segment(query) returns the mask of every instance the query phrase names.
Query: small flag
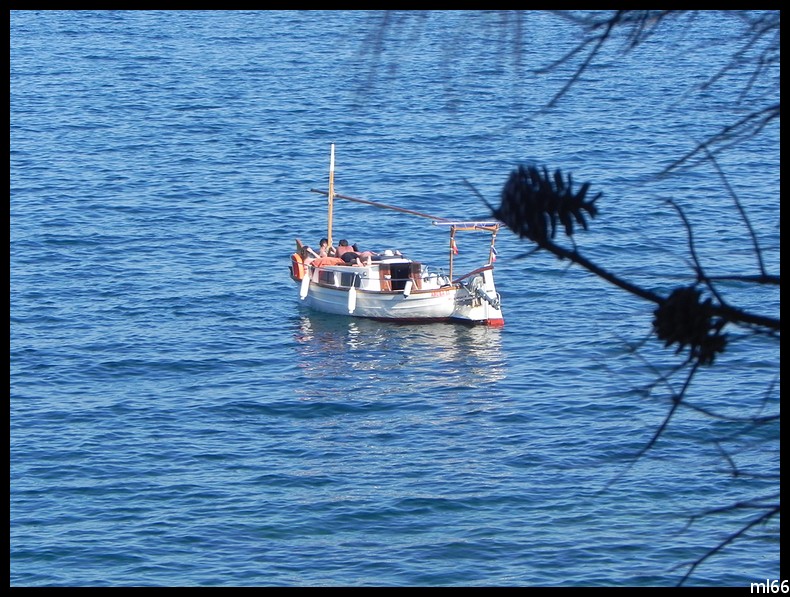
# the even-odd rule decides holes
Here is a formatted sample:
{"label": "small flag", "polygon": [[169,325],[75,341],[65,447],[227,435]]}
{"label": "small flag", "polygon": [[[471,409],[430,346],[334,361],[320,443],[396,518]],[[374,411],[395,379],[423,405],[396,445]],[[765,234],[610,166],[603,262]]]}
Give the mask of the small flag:
{"label": "small flag", "polygon": [[451,248],[454,254],[457,255],[458,253],[459,252],[456,244],[454,238],[451,238]]}
{"label": "small flag", "polygon": [[497,251],[495,247],[492,247],[492,263],[496,261],[497,257]]}

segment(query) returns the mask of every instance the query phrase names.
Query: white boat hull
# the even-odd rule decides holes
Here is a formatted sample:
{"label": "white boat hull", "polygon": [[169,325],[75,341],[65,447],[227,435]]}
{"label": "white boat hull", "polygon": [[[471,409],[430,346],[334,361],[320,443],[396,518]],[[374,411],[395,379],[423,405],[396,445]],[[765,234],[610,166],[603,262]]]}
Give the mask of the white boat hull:
{"label": "white boat hull", "polygon": [[446,320],[452,315],[455,305],[456,288],[451,288],[429,291],[413,291],[406,297],[403,292],[382,292],[354,289],[355,299],[350,300],[349,289],[328,288],[310,281],[307,295],[302,302],[308,307],[321,312],[379,319],[412,320]]}
{"label": "white boat hull", "polygon": [[502,326],[504,322],[493,280],[491,268],[481,270],[464,283],[458,282],[435,288],[415,289],[412,284],[406,284],[404,289],[395,291],[367,290],[363,288],[334,286],[316,282],[318,275],[314,272],[299,282],[299,299],[303,305],[315,311],[332,314],[402,322],[421,322],[454,321]]}

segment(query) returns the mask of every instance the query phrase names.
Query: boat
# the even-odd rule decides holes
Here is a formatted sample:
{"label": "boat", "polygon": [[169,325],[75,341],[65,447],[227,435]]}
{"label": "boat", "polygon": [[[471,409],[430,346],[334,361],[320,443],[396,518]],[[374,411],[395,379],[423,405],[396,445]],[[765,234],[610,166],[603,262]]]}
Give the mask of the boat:
{"label": "boat", "polygon": [[[399,250],[387,249],[349,264],[338,258],[317,257],[316,252],[296,238],[297,250],[291,255],[290,276],[297,286],[299,303],[317,312],[403,323],[434,322],[455,322],[499,327],[504,325],[500,296],[496,289],[493,274],[496,257],[495,242],[500,223],[496,221],[471,221],[442,218],[399,207],[334,193],[334,177],[335,147],[332,143],[330,151],[329,190],[310,189],[309,191],[325,195],[328,202],[327,239],[331,248],[334,199],[342,199],[430,219],[434,227],[446,229],[449,234],[448,269],[434,267],[409,258]],[[460,233],[482,233],[490,235],[487,254],[479,267],[456,276],[454,269],[454,257],[457,252],[456,236]]]}

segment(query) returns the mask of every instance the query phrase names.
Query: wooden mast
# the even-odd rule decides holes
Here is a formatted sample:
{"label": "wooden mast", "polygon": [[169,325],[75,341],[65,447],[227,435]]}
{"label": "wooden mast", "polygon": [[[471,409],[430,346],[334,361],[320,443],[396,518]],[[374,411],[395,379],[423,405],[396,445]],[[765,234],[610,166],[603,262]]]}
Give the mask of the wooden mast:
{"label": "wooden mast", "polygon": [[335,146],[333,142],[331,145],[330,161],[329,180],[328,203],[327,236],[328,247],[332,248],[333,244],[332,236],[333,214],[334,182],[334,150]]}

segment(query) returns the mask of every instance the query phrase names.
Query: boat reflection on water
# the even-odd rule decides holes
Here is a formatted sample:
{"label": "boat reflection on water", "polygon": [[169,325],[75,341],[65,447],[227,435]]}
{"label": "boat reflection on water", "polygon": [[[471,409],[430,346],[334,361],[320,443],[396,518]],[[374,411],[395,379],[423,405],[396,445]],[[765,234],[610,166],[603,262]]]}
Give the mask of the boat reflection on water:
{"label": "boat reflection on water", "polygon": [[321,380],[324,388],[328,387],[325,382],[345,379],[356,390],[368,390],[383,394],[396,381],[401,390],[421,391],[455,387],[472,388],[495,382],[505,377],[506,365],[502,350],[502,329],[481,325],[472,326],[444,323],[402,324],[308,312],[300,314],[295,335],[295,346],[297,361],[304,370],[308,380]]}

